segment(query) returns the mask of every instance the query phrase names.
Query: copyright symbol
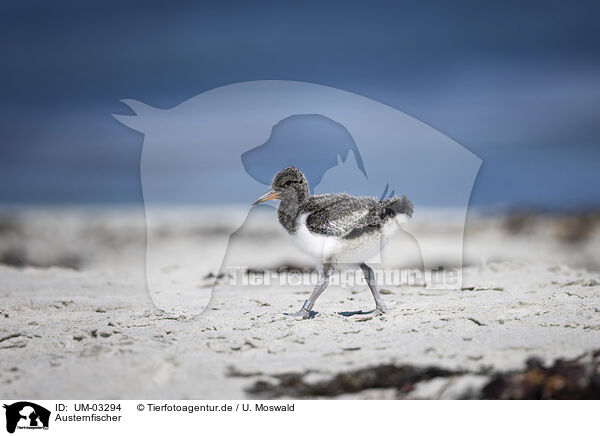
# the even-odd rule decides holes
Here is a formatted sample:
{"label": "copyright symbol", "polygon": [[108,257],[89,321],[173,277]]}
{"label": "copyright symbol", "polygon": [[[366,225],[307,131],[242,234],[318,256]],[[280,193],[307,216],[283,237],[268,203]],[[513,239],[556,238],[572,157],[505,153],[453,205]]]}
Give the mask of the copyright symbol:
{"label": "copyright symbol", "polygon": [[139,411],[143,411],[145,408],[146,407],[142,404],[138,404],[137,406],[137,410]]}

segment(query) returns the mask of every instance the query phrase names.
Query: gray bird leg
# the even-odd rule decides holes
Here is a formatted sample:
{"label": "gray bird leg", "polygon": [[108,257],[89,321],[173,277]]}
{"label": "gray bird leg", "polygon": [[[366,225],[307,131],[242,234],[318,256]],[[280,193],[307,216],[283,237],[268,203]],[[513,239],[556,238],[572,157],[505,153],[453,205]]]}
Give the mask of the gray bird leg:
{"label": "gray bird leg", "polygon": [[373,271],[369,266],[364,263],[361,263],[360,266],[363,272],[364,276],[371,291],[376,304],[376,313],[385,313],[386,309],[385,305],[377,289],[375,273]]}
{"label": "gray bird leg", "polygon": [[290,315],[296,318],[304,319],[308,318],[313,307],[316,301],[326,288],[328,284],[329,280],[330,269],[327,267],[325,267],[320,277],[318,282],[309,298],[304,303],[301,309],[297,312]]}

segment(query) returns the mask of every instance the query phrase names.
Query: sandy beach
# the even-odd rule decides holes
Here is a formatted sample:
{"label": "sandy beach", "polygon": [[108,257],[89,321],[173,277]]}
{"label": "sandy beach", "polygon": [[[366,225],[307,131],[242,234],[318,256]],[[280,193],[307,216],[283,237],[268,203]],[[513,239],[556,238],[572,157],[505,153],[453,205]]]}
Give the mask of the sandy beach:
{"label": "sandy beach", "polygon": [[[165,254],[174,246],[198,259],[199,274],[205,278],[196,291],[211,302],[200,316],[156,308],[145,281],[146,232],[143,208],[121,209],[12,209],[3,211],[0,227],[0,388],[3,398],[87,398],[110,399],[161,398],[183,399],[302,398],[480,398],[495,378],[536,366],[550,369],[557,359],[573,362],[595,362],[600,341],[600,227],[595,216],[551,216],[532,214],[469,214],[465,234],[463,280],[460,290],[438,290],[416,285],[381,286],[389,311],[380,317],[368,314],[374,303],[366,285],[347,287],[331,285],[319,300],[311,320],[296,321],[282,314],[298,309],[312,288],[304,286],[233,286],[226,280],[218,280],[223,260],[202,257],[216,232],[231,232],[231,227],[196,211],[165,212],[159,227]],[[230,244],[227,258],[250,269],[287,271],[281,265],[298,265],[310,271],[310,265],[278,229],[274,215],[267,210],[249,222]],[[443,258],[445,232],[456,223],[423,220],[419,225],[428,226]],[[412,253],[406,245],[389,243],[394,263],[402,252]],[[407,255],[401,263],[414,268],[414,260]]]}

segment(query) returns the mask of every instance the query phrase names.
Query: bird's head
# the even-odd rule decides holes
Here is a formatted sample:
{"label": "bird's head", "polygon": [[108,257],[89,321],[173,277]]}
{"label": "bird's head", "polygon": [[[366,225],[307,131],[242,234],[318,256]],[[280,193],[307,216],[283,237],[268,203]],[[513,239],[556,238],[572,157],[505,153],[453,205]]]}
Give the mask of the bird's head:
{"label": "bird's head", "polygon": [[303,173],[298,169],[294,167],[288,167],[278,172],[274,177],[269,191],[255,201],[252,205],[256,205],[274,199],[278,199],[295,198],[301,201],[308,196],[308,183]]}

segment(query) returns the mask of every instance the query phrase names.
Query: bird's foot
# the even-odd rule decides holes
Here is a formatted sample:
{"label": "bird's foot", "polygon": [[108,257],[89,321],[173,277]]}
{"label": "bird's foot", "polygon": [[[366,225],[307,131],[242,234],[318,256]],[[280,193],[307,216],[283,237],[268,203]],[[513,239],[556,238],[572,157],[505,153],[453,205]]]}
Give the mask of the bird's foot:
{"label": "bird's foot", "polygon": [[379,316],[384,314],[388,311],[387,310],[385,306],[377,306],[373,312],[372,313],[373,316]]}
{"label": "bird's foot", "polygon": [[289,316],[295,319],[300,320],[309,318],[310,314],[310,313],[307,309],[303,308],[298,311],[294,313],[285,313],[285,315]]}

